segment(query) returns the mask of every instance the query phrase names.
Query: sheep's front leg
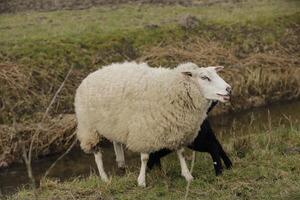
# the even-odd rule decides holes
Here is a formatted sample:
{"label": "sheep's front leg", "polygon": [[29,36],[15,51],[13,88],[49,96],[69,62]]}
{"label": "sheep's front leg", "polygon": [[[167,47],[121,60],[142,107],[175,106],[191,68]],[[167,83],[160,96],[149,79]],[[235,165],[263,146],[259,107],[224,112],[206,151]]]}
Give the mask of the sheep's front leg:
{"label": "sheep's front leg", "polygon": [[114,148],[114,149],[116,157],[117,164],[119,168],[125,168],[125,164],[124,151],[121,143],[115,142],[115,141],[113,142]]}
{"label": "sheep's front leg", "polygon": [[181,168],[181,174],[186,180],[187,181],[189,182],[193,180],[193,177],[190,172],[187,166],[187,164],[183,155],[183,153],[184,149],[182,148],[178,150],[177,149],[177,154],[180,162]]}
{"label": "sheep's front leg", "polygon": [[138,177],[138,185],[144,187],[146,186],[146,173],[147,163],[149,158],[149,154],[143,153],[141,153],[141,166],[140,173]]}
{"label": "sheep's front leg", "polygon": [[209,152],[213,160],[214,167],[216,176],[218,176],[222,174],[223,168],[220,155],[219,153],[219,149],[217,143],[213,143],[213,145],[212,143],[209,149]]}
{"label": "sheep's front leg", "polygon": [[102,181],[107,182],[108,180],[108,178],[104,170],[104,168],[102,158],[102,154],[100,150],[98,150],[98,151],[94,153],[95,161],[97,165],[98,170]]}
{"label": "sheep's front leg", "polygon": [[226,167],[228,169],[232,168],[232,163],[231,161],[222,147],[218,140],[216,142],[218,147],[219,153],[219,154],[223,160]]}

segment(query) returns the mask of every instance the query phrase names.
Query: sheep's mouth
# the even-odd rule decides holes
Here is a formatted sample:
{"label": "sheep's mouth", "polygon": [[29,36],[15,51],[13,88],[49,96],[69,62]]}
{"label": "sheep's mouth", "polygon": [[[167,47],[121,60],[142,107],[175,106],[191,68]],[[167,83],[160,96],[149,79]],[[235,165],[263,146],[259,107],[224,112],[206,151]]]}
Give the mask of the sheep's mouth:
{"label": "sheep's mouth", "polygon": [[229,94],[223,95],[218,93],[216,94],[224,99],[224,101],[229,101],[230,99],[230,95]]}

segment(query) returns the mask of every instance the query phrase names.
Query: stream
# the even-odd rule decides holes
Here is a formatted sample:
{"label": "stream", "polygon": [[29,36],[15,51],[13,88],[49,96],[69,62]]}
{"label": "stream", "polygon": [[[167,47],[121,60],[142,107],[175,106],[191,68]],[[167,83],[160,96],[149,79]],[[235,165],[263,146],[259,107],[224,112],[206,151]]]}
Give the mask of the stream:
{"label": "stream", "polygon": [[[249,134],[249,127],[253,130],[264,130],[270,126],[275,127],[281,125],[290,125],[290,123],[299,124],[300,122],[300,101],[296,101],[292,102],[279,103],[268,106],[262,107],[227,115],[212,117],[210,118],[213,128],[218,136],[221,143],[223,139],[230,137],[230,135],[235,134],[235,136]],[[85,177],[92,173],[97,173],[93,155],[86,154],[77,147],[76,147],[60,161],[54,167],[48,177],[64,180],[71,179],[75,177]],[[18,188],[28,186],[29,180],[27,174],[26,168],[24,164],[15,164],[8,168],[0,170],[0,196],[10,194],[16,192]],[[113,146],[108,141],[102,144],[103,150],[103,158],[106,171],[110,174],[116,174],[121,173],[117,169],[114,155]],[[37,179],[41,178],[49,167],[60,155],[56,155],[50,156],[32,162],[32,166],[34,175]],[[126,164],[130,166],[135,166],[139,165],[139,155],[128,151],[125,151]]]}

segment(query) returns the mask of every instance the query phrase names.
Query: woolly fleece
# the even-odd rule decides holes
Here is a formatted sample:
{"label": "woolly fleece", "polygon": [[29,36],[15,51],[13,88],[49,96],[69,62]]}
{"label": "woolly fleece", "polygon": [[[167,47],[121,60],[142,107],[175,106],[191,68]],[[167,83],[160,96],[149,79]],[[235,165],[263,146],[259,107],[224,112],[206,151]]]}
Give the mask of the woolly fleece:
{"label": "woolly fleece", "polygon": [[126,62],[124,63],[116,63],[102,68],[92,73],[85,78],[77,89],[75,99],[75,108],[78,124],[77,136],[81,144],[81,148],[86,152],[92,152],[99,142],[101,137],[124,144],[132,151],[144,153],[150,153],[164,148],[171,149],[177,149],[191,143],[195,138],[206,115],[210,102],[202,96],[199,87],[194,80],[190,77],[180,72],[190,69],[195,71],[197,67],[194,63],[188,63],[181,65],[174,69],[160,68],[151,68],[145,63],[138,64],[134,62]]}

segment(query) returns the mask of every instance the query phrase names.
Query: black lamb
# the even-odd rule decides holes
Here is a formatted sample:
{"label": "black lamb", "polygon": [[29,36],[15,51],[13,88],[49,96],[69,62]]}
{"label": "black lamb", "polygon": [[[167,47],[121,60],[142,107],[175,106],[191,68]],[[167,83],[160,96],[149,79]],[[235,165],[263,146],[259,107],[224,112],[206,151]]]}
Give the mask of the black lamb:
{"label": "black lamb", "polygon": [[[208,119],[205,119],[202,124],[197,136],[193,142],[193,143],[188,146],[191,149],[195,151],[202,152],[208,152],[211,156],[213,160],[214,169],[215,169],[216,176],[222,174],[223,168],[221,160],[221,157],[227,169],[229,169],[233,166],[231,161],[223,149],[221,145],[215,135],[213,130],[212,129]],[[172,152],[171,150],[167,149],[163,149],[161,150],[150,154],[149,159],[147,165],[148,169],[152,169],[155,166],[159,166],[160,168],[161,164],[160,159],[165,156]],[[212,109],[217,103],[217,101],[214,101],[208,110],[208,114]]]}

